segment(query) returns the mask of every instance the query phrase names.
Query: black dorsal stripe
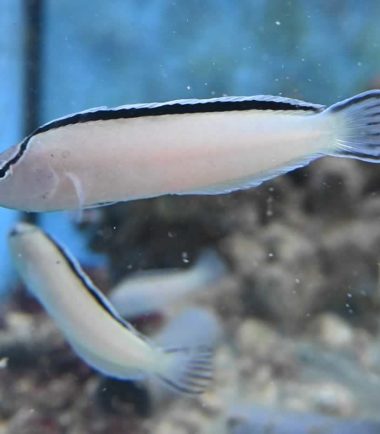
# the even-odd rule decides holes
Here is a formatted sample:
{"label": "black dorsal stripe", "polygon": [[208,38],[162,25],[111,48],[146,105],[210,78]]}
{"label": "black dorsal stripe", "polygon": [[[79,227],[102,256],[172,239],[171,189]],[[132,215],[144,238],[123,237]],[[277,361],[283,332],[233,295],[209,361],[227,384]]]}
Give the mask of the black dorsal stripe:
{"label": "black dorsal stripe", "polygon": [[109,315],[121,325],[137,335],[139,334],[132,325],[123,319],[113,307],[107,299],[84,272],[80,266],[77,262],[60,244],[56,242],[53,238],[46,234],[47,237],[50,241],[55,247],[61,255],[70,269],[75,274],[78,279],[83,285],[90,295]]}
{"label": "black dorsal stripe", "polygon": [[38,128],[32,135],[41,133],[68,125],[98,121],[155,116],[186,114],[236,111],[259,110],[286,111],[308,111],[314,113],[320,112],[323,106],[292,99],[279,97],[256,97],[225,97],[206,100],[179,100],[173,102],[131,105],[111,109],[103,108],[86,111],[55,120]]}
{"label": "black dorsal stripe", "polygon": [[24,139],[19,146],[17,153],[11,158],[7,161],[5,163],[1,168],[0,166],[0,179],[4,178],[7,174],[13,165],[17,163],[17,162],[22,156],[25,152],[27,148],[30,139],[32,135]]}

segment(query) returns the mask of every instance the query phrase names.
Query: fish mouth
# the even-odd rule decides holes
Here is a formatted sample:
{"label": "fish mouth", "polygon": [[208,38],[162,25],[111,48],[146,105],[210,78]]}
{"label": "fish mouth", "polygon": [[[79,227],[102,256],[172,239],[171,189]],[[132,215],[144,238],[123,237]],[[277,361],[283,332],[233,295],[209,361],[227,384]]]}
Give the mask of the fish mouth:
{"label": "fish mouth", "polygon": [[22,222],[18,222],[11,230],[9,233],[9,237],[14,237],[22,235],[33,232],[37,229],[34,225],[28,223]]}

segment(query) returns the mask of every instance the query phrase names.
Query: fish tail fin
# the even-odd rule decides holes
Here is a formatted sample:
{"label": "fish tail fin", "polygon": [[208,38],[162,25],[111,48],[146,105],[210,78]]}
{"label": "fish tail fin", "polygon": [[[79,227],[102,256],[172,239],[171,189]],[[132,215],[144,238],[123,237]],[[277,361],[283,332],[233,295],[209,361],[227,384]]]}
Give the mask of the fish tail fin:
{"label": "fish tail fin", "polygon": [[358,159],[364,161],[380,163],[380,90],[373,90],[362,93],[351,98],[337,103],[327,108],[325,112],[339,116],[339,127],[335,149],[330,153],[335,156]]}
{"label": "fish tail fin", "polygon": [[158,378],[170,389],[181,394],[190,395],[199,395],[205,390],[212,380],[213,374],[212,360],[213,352],[209,347],[203,347],[185,348],[170,348],[164,349],[164,362],[161,366],[160,370],[157,374]]}

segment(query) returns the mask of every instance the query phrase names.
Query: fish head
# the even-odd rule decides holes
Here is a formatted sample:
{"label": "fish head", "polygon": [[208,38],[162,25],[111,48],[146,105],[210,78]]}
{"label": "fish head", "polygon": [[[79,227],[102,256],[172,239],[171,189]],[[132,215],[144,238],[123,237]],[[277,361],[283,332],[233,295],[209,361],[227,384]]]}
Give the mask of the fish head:
{"label": "fish head", "polygon": [[25,211],[46,211],[49,207],[49,201],[53,197],[59,182],[58,178],[53,168],[46,159],[39,157],[38,153],[28,151],[28,149],[23,151],[22,145],[13,147],[0,154],[0,206]]}

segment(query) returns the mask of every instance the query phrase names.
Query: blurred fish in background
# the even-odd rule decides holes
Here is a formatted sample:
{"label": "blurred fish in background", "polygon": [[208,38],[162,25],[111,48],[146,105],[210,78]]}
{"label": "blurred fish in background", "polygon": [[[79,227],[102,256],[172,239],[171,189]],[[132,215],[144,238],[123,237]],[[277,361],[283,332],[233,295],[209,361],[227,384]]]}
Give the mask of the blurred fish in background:
{"label": "blurred fish in background", "polygon": [[144,315],[160,312],[164,312],[173,308],[173,305],[183,304],[187,303],[196,296],[199,292],[212,290],[225,276],[227,272],[226,266],[216,252],[209,250],[205,250],[199,256],[193,265],[185,269],[171,269],[149,270],[134,273],[130,275],[117,284],[109,293],[109,299],[123,317],[131,319]]}

